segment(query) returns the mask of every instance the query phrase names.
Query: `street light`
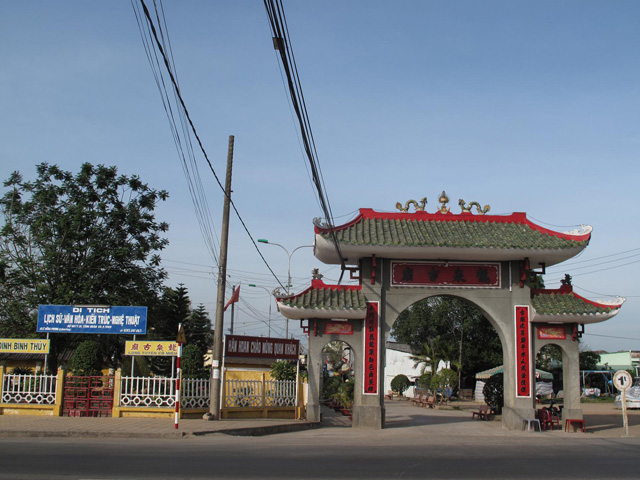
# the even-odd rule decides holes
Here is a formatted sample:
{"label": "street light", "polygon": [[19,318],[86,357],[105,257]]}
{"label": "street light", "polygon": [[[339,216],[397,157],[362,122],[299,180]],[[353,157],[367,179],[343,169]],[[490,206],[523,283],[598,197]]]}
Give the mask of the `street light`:
{"label": "street light", "polygon": [[[304,245],[297,247],[290,253],[285,247],[281,245],[276,243],[270,242],[266,239],[258,239],[258,242],[261,243],[277,246],[283,249],[286,253],[288,257],[288,268],[287,279],[286,292],[289,296],[291,285],[291,272],[290,274],[291,266],[291,258],[294,253],[298,250],[302,248],[313,248],[313,245]],[[286,322],[286,338],[288,338],[288,326],[289,320],[287,317]]]}
{"label": "street light", "polygon": [[[269,300],[269,308],[268,327],[268,337],[271,337],[271,297]],[[270,298],[273,294],[273,292],[271,292],[265,287],[254,284],[249,284],[249,287],[261,288],[265,290],[269,294]]]}

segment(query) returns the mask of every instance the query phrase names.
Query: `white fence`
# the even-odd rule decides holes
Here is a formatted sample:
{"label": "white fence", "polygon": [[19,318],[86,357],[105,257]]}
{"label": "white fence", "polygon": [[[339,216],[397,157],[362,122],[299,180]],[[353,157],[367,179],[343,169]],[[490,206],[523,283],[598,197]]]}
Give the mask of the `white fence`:
{"label": "white fence", "polygon": [[280,381],[270,380],[266,381],[258,380],[240,380],[230,379],[225,381],[225,393],[223,406],[228,408],[235,407],[296,407],[296,382],[292,380],[290,381]]}
{"label": "white fence", "polygon": [[2,379],[2,403],[53,405],[56,403],[56,397],[57,375],[9,374],[5,374]]}
{"label": "white fence", "polygon": [[[175,395],[176,379],[165,377],[121,377],[120,405],[128,407],[148,407],[169,408],[175,406]],[[210,379],[183,379],[181,383],[181,408],[208,408],[210,393]]]}

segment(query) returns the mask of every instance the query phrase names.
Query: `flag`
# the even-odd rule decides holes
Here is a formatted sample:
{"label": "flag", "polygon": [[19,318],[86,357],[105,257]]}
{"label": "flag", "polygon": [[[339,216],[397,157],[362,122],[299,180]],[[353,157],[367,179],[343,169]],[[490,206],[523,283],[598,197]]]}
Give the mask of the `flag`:
{"label": "flag", "polygon": [[232,295],[228,302],[226,304],[224,308],[225,312],[229,306],[233,303],[234,303],[238,302],[239,298],[240,285],[238,285],[234,290]]}

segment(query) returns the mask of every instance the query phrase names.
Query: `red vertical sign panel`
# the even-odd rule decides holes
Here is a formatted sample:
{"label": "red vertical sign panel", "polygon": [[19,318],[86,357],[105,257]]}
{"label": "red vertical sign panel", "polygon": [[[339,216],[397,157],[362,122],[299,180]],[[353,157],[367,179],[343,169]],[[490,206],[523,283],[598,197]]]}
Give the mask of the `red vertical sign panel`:
{"label": "red vertical sign panel", "polygon": [[367,309],[364,328],[364,394],[370,394],[374,395],[378,394],[379,360],[379,302],[367,302]]}
{"label": "red vertical sign panel", "polygon": [[516,365],[516,397],[531,397],[531,346],[529,312],[529,306],[515,306],[515,317]]}

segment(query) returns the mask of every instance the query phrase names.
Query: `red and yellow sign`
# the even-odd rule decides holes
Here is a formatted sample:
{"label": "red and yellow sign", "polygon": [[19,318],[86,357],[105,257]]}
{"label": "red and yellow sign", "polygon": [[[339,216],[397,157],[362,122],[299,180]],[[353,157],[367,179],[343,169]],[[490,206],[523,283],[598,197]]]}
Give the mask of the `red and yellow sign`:
{"label": "red and yellow sign", "polygon": [[325,325],[325,334],[353,335],[354,330],[353,329],[353,323],[349,322],[327,322]]}
{"label": "red and yellow sign", "polygon": [[367,308],[364,326],[364,394],[374,395],[378,393],[379,361],[379,302],[367,302]]}
{"label": "red and yellow sign", "polygon": [[48,354],[50,347],[50,340],[46,339],[27,339],[5,338],[0,338],[0,353],[27,353]]}
{"label": "red and yellow sign", "polygon": [[432,286],[486,288],[500,288],[500,263],[481,263],[445,262],[392,262],[392,286]]}
{"label": "red and yellow sign", "polygon": [[177,356],[178,352],[178,343],[170,341],[125,341],[125,355],[140,356]]}
{"label": "red and yellow sign", "polygon": [[539,326],[537,329],[537,338],[540,339],[558,340],[562,340],[566,339],[566,330],[564,326]]}
{"label": "red and yellow sign", "polygon": [[515,306],[515,331],[516,353],[516,397],[531,397],[531,344],[529,306]]}

